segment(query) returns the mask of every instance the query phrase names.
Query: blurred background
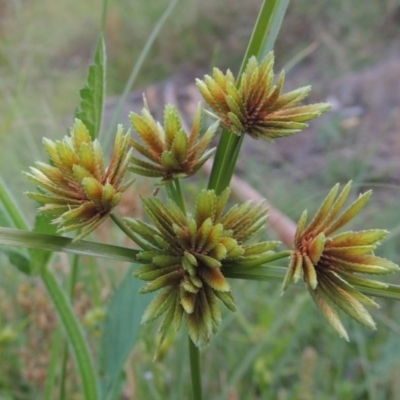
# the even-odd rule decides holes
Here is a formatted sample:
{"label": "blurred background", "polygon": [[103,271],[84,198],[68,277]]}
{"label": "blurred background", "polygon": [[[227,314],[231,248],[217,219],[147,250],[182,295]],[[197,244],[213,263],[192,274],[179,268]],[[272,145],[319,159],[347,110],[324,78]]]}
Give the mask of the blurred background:
{"label": "blurred background", "polygon": [[[313,211],[333,184],[354,179],[354,193],[372,188],[374,195],[361,220],[355,221],[354,228],[386,228],[392,231],[379,250],[379,254],[400,263],[400,5],[398,0],[345,0],[327,1],[297,0],[290,4],[275,46],[277,74],[283,67],[287,73],[285,90],[310,84],[314,87],[309,101],[331,101],[332,112],[310,124],[309,129],[296,136],[270,144],[245,140],[236,173],[296,221],[304,207]],[[380,299],[381,310],[372,312],[378,324],[378,332],[370,332],[344,317],[352,342],[346,344],[322,320],[311,301],[301,288],[292,288],[281,299],[279,284],[234,282],[234,291],[240,310],[235,315],[227,314],[220,333],[203,353],[205,393],[212,399],[343,400],[400,400],[400,306]],[[22,193],[31,188],[21,173],[43,156],[41,137],[62,138],[70,126],[97,42],[101,23],[102,2],[98,0],[56,2],[49,0],[0,0],[0,172],[19,205],[34,219],[34,206]],[[201,77],[215,66],[237,72],[261,4],[260,0],[188,0],[179,2],[153,45],[123,110],[123,121],[130,110],[139,111],[142,106],[142,93],[146,92],[152,109],[161,116],[165,102],[176,102],[188,124],[199,98],[194,87],[194,77]],[[0,256],[0,399],[42,399],[49,363],[48,345],[56,336],[56,320],[41,284],[14,271],[4,254]],[[120,0],[109,3],[105,34],[108,60],[107,100],[103,137],[107,133],[114,109],[150,33],[168,5],[168,1]],[[156,323],[143,329],[140,342],[127,366],[125,399],[185,399],[188,388],[188,370],[184,344],[172,336],[165,342],[165,353],[158,362],[152,363]],[[89,263],[82,272],[76,295],[76,308],[93,340],[95,352],[102,329],[89,318],[95,309],[105,307],[113,287],[123,274],[109,266]],[[137,192],[151,193],[150,183],[140,180],[121,205],[123,213],[141,215]],[[71,399],[81,399],[77,377],[68,382]],[[13,340],[1,341],[1,333],[10,326],[14,333]],[[110,242],[107,227],[99,232],[98,240]],[[121,245],[124,239],[117,233],[112,241]],[[194,192],[188,183],[188,196]],[[400,283],[395,275],[390,282]]]}

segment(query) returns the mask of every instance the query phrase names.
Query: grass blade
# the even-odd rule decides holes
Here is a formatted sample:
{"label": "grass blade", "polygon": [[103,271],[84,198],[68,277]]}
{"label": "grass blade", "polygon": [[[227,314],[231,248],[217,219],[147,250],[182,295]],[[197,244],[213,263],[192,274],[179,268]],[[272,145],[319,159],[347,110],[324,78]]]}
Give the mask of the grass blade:
{"label": "grass blade", "polygon": [[111,259],[118,261],[127,261],[129,262],[136,261],[137,250],[111,245],[101,243],[97,243],[83,240],[74,242],[69,238],[20,230],[10,228],[0,227],[0,245],[4,245],[21,247],[48,250],[58,252],[63,252],[81,255]]}
{"label": "grass blade", "polygon": [[61,344],[63,343],[62,338],[61,329],[57,329],[53,335],[52,341],[50,361],[48,370],[48,374],[46,380],[45,391],[44,396],[44,400],[52,400],[53,396],[53,392],[57,375],[57,368],[59,361],[59,356],[61,348]]}
{"label": "grass blade", "polygon": [[[277,266],[263,266],[261,267],[246,268],[233,270],[225,269],[224,272],[224,276],[229,278],[250,280],[263,281],[282,281],[286,273],[286,268]],[[352,285],[362,293],[369,296],[373,296],[400,301],[400,285],[390,284],[386,284],[389,286],[385,289],[368,289],[358,285]],[[303,285],[303,283],[299,283],[299,285]]]}
{"label": "grass blade", "polygon": [[84,400],[98,400],[99,398],[97,381],[93,362],[89,350],[87,342],[85,340],[83,332],[73,312],[72,307],[66,295],[52,273],[46,267],[41,270],[41,276],[43,281],[55,307],[59,316],[75,358],[82,384],[82,389]]}
{"label": "grass blade", "polygon": [[150,296],[139,294],[139,289],[142,285],[140,281],[132,277],[133,268],[131,268],[119,286],[114,293],[110,303],[104,325],[101,348],[100,363],[100,367],[102,379],[102,399],[107,400],[111,400],[118,399],[122,388],[120,382],[124,365],[136,341],[140,325],[142,315],[149,302]]}
{"label": "grass blade", "polygon": [[109,125],[106,130],[103,141],[105,148],[109,147],[115,127],[120,119],[121,113],[123,106],[126,102],[128,96],[143,64],[149,52],[152,45],[153,45],[165,22],[177,4],[179,0],[172,0],[162,15],[149,36],[132,70],[119,101]]}

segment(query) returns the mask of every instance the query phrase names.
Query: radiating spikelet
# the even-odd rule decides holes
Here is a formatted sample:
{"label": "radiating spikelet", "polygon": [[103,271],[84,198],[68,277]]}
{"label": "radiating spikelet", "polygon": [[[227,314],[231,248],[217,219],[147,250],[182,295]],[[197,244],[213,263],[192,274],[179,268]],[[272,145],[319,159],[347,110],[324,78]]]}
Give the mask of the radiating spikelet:
{"label": "radiating spikelet", "polygon": [[281,94],[284,82],[284,72],[280,74],[276,85],[274,85],[274,75],[273,70],[274,56],[271,51],[259,65],[255,57],[250,58],[243,73],[237,83],[229,69],[225,75],[218,69],[214,67],[213,76],[206,75],[203,80],[196,79],[197,86],[203,97],[221,122],[222,126],[237,135],[248,134],[252,137],[271,141],[276,138],[292,135],[307,127],[307,122],[319,116],[331,107],[325,103],[320,103],[303,106],[297,106],[308,94],[310,90],[309,86],[298,89],[285,94]]}
{"label": "radiating spikelet", "polygon": [[147,160],[135,157],[130,157],[130,170],[140,175],[151,177],[161,178],[161,184],[176,178],[182,178],[193,175],[206,161],[212,154],[215,149],[207,150],[210,143],[218,128],[218,122],[212,124],[204,134],[200,137],[201,121],[201,110],[199,105],[197,110],[191,132],[188,134],[183,130],[176,107],[172,105],[166,105],[164,113],[164,128],[157,122],[146,107],[146,100],[145,107],[140,115],[132,112],[130,118],[132,125],[141,139],[143,144],[131,138],[131,146]]}
{"label": "radiating spikelet", "polygon": [[388,287],[385,283],[375,281],[356,274],[391,274],[399,269],[397,265],[390,261],[376,256],[373,252],[388,232],[381,229],[374,229],[356,232],[350,231],[332,235],[337,230],[341,228],[359,213],[371,196],[371,191],[362,194],[344,211],[340,214],[351,189],[350,181],[338,195],[339,185],[335,185],[324,200],[310,223],[306,227],[307,213],[303,213],[300,219],[294,241],[294,248],[283,284],[284,291],[292,281],[296,282],[302,277],[309,292],[323,315],[340,336],[348,340],[348,335],[340,320],[335,308],[339,308],[358,322],[374,330],[376,325],[364,305],[377,307],[376,303],[356,289],[353,285],[371,289]]}
{"label": "radiating spikelet", "polygon": [[130,155],[128,151],[129,133],[123,135],[122,126],[118,127],[113,152],[109,166],[105,168],[103,154],[98,140],[92,140],[86,126],[77,118],[69,135],[61,141],[54,141],[44,138],[43,143],[52,165],[41,162],[36,162],[36,168],[32,167],[26,176],[42,191],[38,193],[28,192],[29,197],[44,205],[38,211],[56,217],[52,222],[58,225],[58,233],[68,232],[82,228],[81,232],[74,240],[80,239],[87,235],[103,222],[109,215],[111,211],[119,202],[123,193],[131,182],[121,183],[126,172]]}
{"label": "radiating spikelet", "polygon": [[[127,224],[136,236],[140,237],[143,249],[138,255],[138,259],[148,263],[135,272],[136,277],[148,282],[140,291],[144,293],[161,290],[145,312],[142,322],[147,322],[165,314],[160,330],[162,341],[171,323],[176,329],[184,318],[191,340],[198,346],[204,346],[217,331],[221,321],[221,315],[218,304],[217,298],[229,309],[235,311],[235,306],[229,283],[223,273],[225,268],[230,269],[243,267],[272,252],[279,242],[263,242],[257,245],[248,245],[244,244],[259,228],[260,221],[265,222],[265,209],[261,206],[252,207],[251,203],[235,206],[223,213],[231,191],[227,189],[218,196],[211,190],[201,191],[196,202],[194,215],[186,215],[170,200],[165,204],[155,197],[143,199],[144,208],[155,228],[134,219],[126,219]],[[175,121],[168,129],[177,126]]]}

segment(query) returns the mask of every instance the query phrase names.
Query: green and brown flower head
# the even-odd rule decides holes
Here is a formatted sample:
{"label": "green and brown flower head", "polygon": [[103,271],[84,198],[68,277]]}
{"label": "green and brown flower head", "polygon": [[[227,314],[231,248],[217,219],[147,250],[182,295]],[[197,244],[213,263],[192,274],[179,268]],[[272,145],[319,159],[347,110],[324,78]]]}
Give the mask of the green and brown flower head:
{"label": "green and brown flower head", "polygon": [[141,175],[152,177],[162,178],[162,184],[176,178],[182,178],[187,177],[195,173],[206,161],[213,153],[214,149],[208,150],[209,145],[218,127],[218,122],[211,125],[205,133],[200,138],[201,118],[201,110],[199,105],[196,114],[191,131],[188,135],[183,128],[176,107],[172,105],[167,105],[164,114],[164,128],[156,121],[150,113],[145,99],[145,107],[140,115],[133,113],[130,114],[131,123],[143,142],[142,144],[131,138],[131,145],[143,156],[149,160],[147,161],[132,156],[130,170]]}
{"label": "green and brown flower head", "polygon": [[387,288],[387,284],[363,277],[357,274],[368,274],[381,275],[390,274],[398,270],[398,266],[390,261],[375,255],[374,251],[378,245],[380,240],[386,236],[387,230],[375,229],[354,232],[348,231],[333,235],[334,232],[341,228],[347,223],[365,206],[371,195],[371,191],[361,194],[340,216],[339,214],[349,194],[351,187],[350,181],[338,196],[339,184],[335,186],[325,199],[311,222],[306,227],[307,211],[303,212],[298,224],[291,260],[283,284],[284,291],[292,281],[297,282],[302,277],[309,292],[325,318],[342,337],[348,340],[348,335],[338,316],[337,307],[360,323],[375,330],[375,323],[363,305],[379,307],[372,299],[363,294],[360,290],[382,289]]}
{"label": "green and brown flower head", "polygon": [[310,86],[303,87],[285,94],[281,94],[284,82],[284,72],[281,73],[275,86],[273,68],[274,56],[271,51],[260,64],[254,56],[250,58],[238,83],[229,69],[225,75],[217,68],[213,68],[213,76],[206,75],[203,81],[197,79],[197,85],[206,102],[221,121],[221,125],[228,130],[238,135],[246,133],[252,137],[271,141],[276,138],[292,135],[308,126],[306,122],[319,116],[330,108],[329,104],[321,103],[302,106],[297,105],[309,94]]}
{"label": "green and brown flower head", "polygon": [[234,206],[224,213],[224,209],[229,197],[228,188],[218,197],[213,190],[203,190],[198,198],[194,215],[186,215],[173,201],[168,201],[165,205],[155,197],[143,200],[144,208],[155,227],[136,219],[127,219],[127,223],[137,237],[137,242],[144,250],[138,254],[138,260],[148,263],[134,272],[138,278],[150,282],[140,291],[144,293],[161,290],[145,311],[142,322],[148,322],[165,314],[160,330],[162,340],[171,324],[178,329],[184,317],[190,337],[197,346],[206,345],[212,334],[216,332],[221,322],[221,315],[218,303],[219,299],[229,310],[235,310],[235,305],[230,286],[223,273],[224,269],[246,266],[257,258],[269,253],[276,247],[277,242],[263,242],[251,245],[243,244],[261,229],[267,218],[262,204],[254,206],[250,202]]}
{"label": "green and brown flower head", "polygon": [[127,169],[130,155],[128,151],[129,139],[129,134],[123,134],[122,126],[118,127],[114,148],[109,167],[105,169],[103,153],[100,144],[97,140],[92,141],[89,132],[81,120],[76,119],[69,136],[65,137],[62,141],[54,141],[44,138],[43,143],[52,164],[36,162],[35,167],[30,167],[30,173],[26,173],[27,177],[39,188],[39,193],[29,192],[27,196],[45,205],[38,209],[43,213],[54,216],[53,223],[58,224],[58,233],[63,233],[82,228],[81,233],[74,239],[77,240],[87,235],[103,222],[120,200],[122,194],[131,182],[122,185],[122,180]]}

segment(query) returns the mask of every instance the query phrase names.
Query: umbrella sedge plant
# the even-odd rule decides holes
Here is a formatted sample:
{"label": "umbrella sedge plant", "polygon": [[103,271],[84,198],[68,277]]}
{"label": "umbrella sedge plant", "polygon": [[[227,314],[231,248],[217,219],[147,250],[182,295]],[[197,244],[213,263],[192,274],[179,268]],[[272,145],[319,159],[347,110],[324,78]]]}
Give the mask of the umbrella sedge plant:
{"label": "umbrella sedge plant", "polygon": [[[235,312],[235,298],[240,295],[231,288],[230,278],[264,280],[271,276],[269,265],[279,259],[287,259],[287,268],[280,268],[283,292],[293,283],[301,282],[327,322],[343,339],[350,339],[340,316],[340,311],[369,329],[377,328],[367,308],[379,306],[369,293],[399,299],[400,288],[365,276],[387,275],[399,270],[395,263],[374,253],[387,231],[368,227],[360,231],[338,231],[360,212],[371,196],[370,190],[344,208],[351,189],[351,181],[339,192],[339,185],[335,185],[307,225],[307,211],[301,215],[291,250],[280,250],[280,242],[256,240],[268,220],[268,212],[263,203],[246,202],[228,206],[230,195],[229,185],[243,140],[260,140],[260,147],[302,132],[309,122],[329,110],[329,103],[307,104],[306,99],[312,87],[306,86],[290,91],[285,90],[283,70],[276,78],[274,71],[273,39],[267,34],[281,22],[287,3],[278,0],[263,3],[239,74],[236,78],[229,69],[224,72],[217,68],[195,82],[207,108],[199,105],[190,130],[186,132],[174,105],[165,105],[163,122],[154,118],[145,99],[141,113],[130,113],[131,128],[135,135],[121,125],[116,128],[114,149],[108,163],[99,137],[105,78],[105,46],[101,39],[85,88],[81,92],[82,100],[70,133],[60,140],[42,139],[50,162],[37,161],[25,175],[38,188],[26,194],[40,204],[38,213],[51,219],[54,236],[31,232],[2,184],[1,199],[17,229],[0,228],[0,243],[84,254],[90,249],[93,256],[130,260],[138,265],[132,276],[144,282],[140,293],[156,293],[142,315],[142,323],[159,323],[158,346],[154,348],[155,358],[168,331],[185,329],[188,336],[193,399],[202,400],[201,367],[198,349],[206,350],[212,337],[218,334],[222,319],[221,307]],[[84,336],[66,295],[49,268],[47,259],[35,272],[41,276],[59,315],[80,372],[85,400],[99,400],[99,380]],[[147,220],[131,217],[121,218],[114,210],[137,174],[152,179],[157,191],[141,200]],[[111,217],[140,250],[117,248],[111,245],[98,245],[82,240]],[[213,167],[208,186],[199,189],[195,204],[189,205],[182,194],[181,186],[187,178],[197,173],[214,154]],[[220,136],[217,148],[210,148],[213,138]],[[76,235],[70,239],[57,236],[76,231]],[[168,201],[161,201],[158,191],[165,191]],[[205,114],[213,120],[204,130]]]}

